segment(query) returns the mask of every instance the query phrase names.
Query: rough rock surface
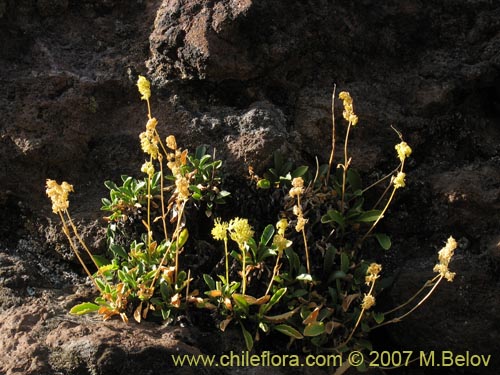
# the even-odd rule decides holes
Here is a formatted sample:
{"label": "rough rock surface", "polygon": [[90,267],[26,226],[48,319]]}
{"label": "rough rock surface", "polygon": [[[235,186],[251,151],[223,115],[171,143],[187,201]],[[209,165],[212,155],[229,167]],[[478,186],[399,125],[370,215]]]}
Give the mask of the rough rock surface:
{"label": "rough rock surface", "polygon": [[[397,304],[429,278],[436,252],[450,234],[459,239],[455,282],[444,287],[410,319],[385,331],[391,343],[381,342],[396,349],[468,351],[492,355],[496,363],[481,369],[453,368],[454,373],[496,374],[500,353],[495,342],[500,333],[498,321],[500,280],[496,277],[500,264],[500,4],[489,0],[386,1],[266,0],[168,0],[119,2],[112,0],[56,1],[0,0],[0,116],[0,341],[1,373],[105,374],[145,368],[137,366],[148,357],[153,371],[166,371],[154,356],[169,353],[176,345],[187,351],[204,350],[175,340],[170,331],[124,326],[112,321],[100,331],[94,321],[69,320],[65,312],[83,279],[61,235],[44,193],[45,178],[72,181],[77,192],[72,199],[73,212],[94,248],[100,248],[100,198],[105,196],[104,179],[118,180],[120,174],[135,174],[142,160],[137,137],[144,124],[144,103],[139,102],[134,83],[139,72],[153,79],[153,109],[162,134],[172,133],[189,149],[203,143],[212,145],[227,162],[227,171],[237,181],[250,165],[260,174],[275,148],[289,153],[296,159],[313,165],[315,156],[326,162],[330,148],[332,85],[352,93],[360,120],[352,135],[353,163],[371,180],[394,167],[394,145],[398,140],[390,125],[401,131],[414,150],[408,169],[408,188],[401,192],[383,227],[393,236],[394,246],[386,260],[398,280],[388,296]],[[340,103],[337,103],[337,130],[342,134]],[[426,369],[411,368],[408,374],[428,373]],[[59,342],[66,336],[73,344],[60,347]],[[148,350],[150,342],[158,340],[165,343]],[[141,340],[127,341],[123,336],[135,335]]]}

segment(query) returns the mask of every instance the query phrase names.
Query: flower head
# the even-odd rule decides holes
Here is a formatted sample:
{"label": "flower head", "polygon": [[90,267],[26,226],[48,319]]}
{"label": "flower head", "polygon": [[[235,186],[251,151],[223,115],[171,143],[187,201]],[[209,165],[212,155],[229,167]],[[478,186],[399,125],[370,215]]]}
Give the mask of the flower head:
{"label": "flower head", "polygon": [[188,199],[190,195],[189,188],[189,181],[184,177],[177,177],[175,181],[176,187],[176,191],[178,194],[178,199],[181,200],[186,200]]}
{"label": "flower head", "polygon": [[177,148],[176,139],[174,135],[169,135],[166,139],[166,143],[167,147],[171,149],[172,150],[176,150]]}
{"label": "flower head", "polygon": [[281,219],[277,222],[276,227],[278,229],[278,233],[282,236],[286,235],[285,234],[285,232],[288,226],[288,222],[286,218],[282,218],[284,219]]}
{"label": "flower head", "polygon": [[366,310],[370,309],[374,304],[375,306],[375,297],[374,297],[370,294],[365,294],[362,302],[361,307],[362,309]]}
{"label": "flower head", "polygon": [[439,263],[435,265],[433,271],[439,273],[442,277],[446,278],[449,282],[453,281],[455,274],[454,272],[450,272],[448,268],[450,262],[454,254],[454,252],[457,247],[457,243],[455,239],[450,236],[447,241],[446,245],[438,252],[439,259]]}
{"label": "flower head", "polygon": [[141,95],[141,100],[149,100],[149,99],[151,95],[150,86],[150,82],[143,76],[139,76],[137,83],[137,85],[139,92],[142,96]]}
{"label": "flower head", "polygon": [[149,131],[154,131],[156,127],[158,122],[156,118],[150,118],[147,123],[146,125],[146,129]]}
{"label": "flower head", "polygon": [[292,180],[292,187],[289,192],[289,196],[293,198],[302,195],[304,191],[304,182],[302,178],[301,177],[297,177]]}
{"label": "flower head", "polygon": [[69,205],[68,196],[69,192],[73,192],[73,186],[67,182],[63,182],[59,185],[55,180],[47,179],[46,182],[46,193],[52,202],[52,209],[54,213],[58,213],[67,209],[68,209]]}
{"label": "flower head", "polygon": [[141,170],[141,172],[145,173],[151,178],[153,175],[155,171],[153,164],[151,161],[147,161],[142,165]]}
{"label": "flower head", "polygon": [[395,146],[396,152],[397,150],[398,157],[402,163],[407,157],[408,157],[411,155],[412,151],[411,147],[405,142],[403,141]]}
{"label": "flower head", "polygon": [[216,218],[214,224],[214,226],[211,232],[212,236],[215,240],[222,240],[226,241],[227,239],[227,232],[229,228],[229,223],[227,222],[221,222],[221,218]]}
{"label": "flower head", "polygon": [[292,245],[292,241],[286,239],[283,235],[279,234],[275,234],[273,238],[273,245],[276,246],[277,249],[280,254],[287,248]]}
{"label": "flower head", "polygon": [[374,283],[379,277],[379,273],[381,272],[382,268],[383,267],[379,264],[375,263],[371,263],[367,270],[366,276],[365,279],[366,284],[369,285],[370,283]]}
{"label": "flower head", "polygon": [[339,98],[344,101],[343,102],[344,109],[343,113],[343,117],[352,125],[355,126],[358,122],[358,117],[354,114],[353,107],[353,100],[349,93],[350,92],[343,91],[339,93]]}
{"label": "flower head", "polygon": [[157,138],[152,131],[145,130],[147,131],[140,133],[139,138],[140,138],[141,146],[142,149],[145,153],[150,155],[153,159],[157,159],[159,150],[158,145],[158,140]]}
{"label": "flower head", "polygon": [[308,221],[308,219],[305,219],[301,214],[297,219],[297,223],[295,229],[298,232],[302,231],[304,228]]}
{"label": "flower head", "polygon": [[405,184],[405,180],[406,174],[403,172],[399,172],[397,176],[395,177],[393,181],[394,187],[396,189],[407,186]]}
{"label": "flower head", "polygon": [[242,250],[246,244],[253,236],[254,232],[247,219],[235,218],[230,221],[229,226],[229,230],[231,239],[237,243]]}

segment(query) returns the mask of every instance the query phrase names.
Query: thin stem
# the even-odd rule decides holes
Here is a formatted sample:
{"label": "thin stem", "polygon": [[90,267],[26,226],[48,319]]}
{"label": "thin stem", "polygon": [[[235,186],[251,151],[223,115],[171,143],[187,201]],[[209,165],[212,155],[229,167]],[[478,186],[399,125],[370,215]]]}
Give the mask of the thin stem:
{"label": "thin stem", "polygon": [[273,271],[272,277],[270,281],[267,289],[264,295],[268,295],[274,280],[274,277],[277,276],[279,268],[279,263],[281,256],[282,255],[278,255],[276,261]]}
{"label": "thin stem", "polygon": [[[391,194],[386,204],[381,213],[365,235],[358,241],[358,245],[362,243],[371,233],[375,227],[384,216],[384,215],[392,201],[394,196],[397,189],[398,188],[394,186]],[[404,160],[403,160],[399,171],[402,172],[404,168]]]}
{"label": "thin stem", "polygon": [[348,160],[348,140],[350,132],[351,125],[351,121],[349,121],[349,122],[344,143],[344,154],[343,175],[342,185],[341,206],[341,210],[342,214],[344,211],[345,189],[346,184],[347,172],[350,162],[350,160]]}
{"label": "thin stem", "polygon": [[152,118],[151,113],[150,103],[149,99],[150,98],[146,99],[148,111],[148,118],[150,119]]}
{"label": "thin stem", "polygon": [[410,303],[423,291],[428,287],[431,286],[434,281],[440,277],[440,275],[436,275],[433,279],[427,281],[415,294],[404,303],[384,313],[384,315],[387,315],[399,310],[404,307],[408,305]]}
{"label": "thin stem", "polygon": [[164,199],[164,183],[163,162],[163,158],[161,154],[159,154],[158,157],[159,162],[160,166],[160,197],[161,201],[162,219],[163,228],[164,232],[165,240],[166,242],[168,239],[168,235],[166,221],[166,217]]}
{"label": "thin stem", "polygon": [[[149,174],[148,173],[147,184],[147,231],[148,229],[147,242],[148,254],[149,258],[151,255],[151,251],[150,247],[152,238],[152,234],[150,222],[151,212],[150,207],[151,209],[151,178]],[[152,158],[150,155],[150,162],[152,162]]]}
{"label": "thin stem", "polygon": [[102,278],[105,283],[108,284],[106,277],[102,272],[99,266],[95,260],[92,254],[83,240],[79,234],[77,229],[73,222],[68,210],[65,210],[68,220],[73,231],[79,242],[86,252],[88,256],[89,256],[97,270],[97,271]]}
{"label": "thin stem", "polygon": [[242,294],[245,295],[246,291],[246,276],[247,278],[246,269],[246,248],[245,250],[246,242],[241,249],[242,253]]}
{"label": "thin stem", "polygon": [[179,257],[179,248],[178,243],[180,227],[180,223],[181,223],[184,210],[185,204],[186,201],[182,201],[181,208],[180,208],[177,220],[175,233],[176,237],[175,261],[175,283],[177,282]]}
{"label": "thin stem", "polygon": [[419,303],[406,313],[398,317],[382,323],[372,328],[372,330],[390,324],[399,322],[406,317],[412,313],[426,301],[434,291],[439,284],[443,278],[443,276],[438,274],[439,278],[432,288],[419,302]]}
{"label": "thin stem", "polygon": [[393,170],[383,177],[362,190],[362,192],[363,194],[370,189],[387,179],[391,177],[393,174],[399,170],[399,166]]}
{"label": "thin stem", "polygon": [[226,284],[229,284],[229,271],[228,254],[228,249],[227,245],[228,241],[227,238],[224,238],[225,259],[225,268],[226,274],[225,272],[226,278]]}
{"label": "thin stem", "polygon": [[[309,252],[306,235],[305,230],[305,228],[302,228],[302,233],[304,244],[306,256],[306,265],[308,274],[311,274],[310,267],[309,256]],[[302,215],[302,210],[300,200],[300,195],[301,194],[297,195],[297,205]]]}
{"label": "thin stem", "polygon": [[[339,347],[345,345],[350,341],[354,334],[356,330],[360,323],[366,309],[364,308],[362,308],[362,309],[354,327],[351,331],[350,334],[346,340],[341,344],[336,347]],[[371,285],[371,287],[368,293],[368,295],[371,295],[373,291],[375,283],[375,281],[373,281]]]}
{"label": "thin stem", "polygon": [[58,211],[63,227],[63,232],[66,236],[74,253],[88,276],[92,281],[98,291],[101,292],[101,290],[96,282],[92,276],[92,275],[83,261],[70,235],[70,232],[63,215],[60,210]]}
{"label": "thin stem", "polygon": [[[180,226],[180,222],[182,218],[184,208],[184,204],[183,204],[179,213],[177,217],[177,222],[176,227],[173,234],[172,239],[161,260],[159,264],[154,277],[150,285],[150,289],[152,289],[153,288],[155,283],[158,278],[161,271],[162,266],[166,259],[171,249],[173,241],[173,238],[176,237],[176,241],[177,241],[179,233]],[[177,279],[177,270],[178,252],[177,245],[176,247],[176,252],[175,275],[175,282]]]}
{"label": "thin stem", "polygon": [[325,186],[328,186],[328,184],[332,167],[334,158],[335,150],[335,119],[334,106],[335,100],[336,84],[334,84],[334,86],[332,96],[332,104],[331,108],[332,116],[332,135],[331,152],[326,179],[325,182]]}

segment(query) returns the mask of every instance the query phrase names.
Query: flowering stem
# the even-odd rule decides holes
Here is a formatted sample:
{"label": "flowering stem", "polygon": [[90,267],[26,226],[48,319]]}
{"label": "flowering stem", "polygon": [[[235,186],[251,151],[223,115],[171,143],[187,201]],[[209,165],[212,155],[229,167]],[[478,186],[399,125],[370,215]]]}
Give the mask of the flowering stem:
{"label": "flowering stem", "polygon": [[372,328],[372,330],[392,323],[396,323],[399,322],[406,317],[416,310],[419,307],[427,300],[434,291],[439,284],[443,278],[443,276],[441,275],[437,275],[439,278],[430,291],[421,299],[417,305],[416,305],[410,310],[404,314],[398,317],[382,323]]}
{"label": "flowering stem", "polygon": [[[150,248],[152,233],[150,223],[150,218],[151,214],[150,210],[151,204],[151,177],[148,173],[147,184],[147,228],[148,232],[147,241],[148,254],[149,258],[151,256],[150,252],[151,252]],[[150,157],[150,162],[152,161],[152,157]]]}
{"label": "flowering stem", "polygon": [[[337,348],[341,346],[346,345],[351,339],[360,323],[366,309],[364,308],[362,308],[362,309],[354,327],[351,331],[350,334],[346,340],[341,344],[337,346]],[[368,295],[371,295],[373,291],[375,283],[375,281],[373,281],[369,290]]]}
{"label": "flowering stem", "polygon": [[159,162],[160,166],[160,197],[161,201],[162,219],[163,228],[164,232],[165,240],[166,242],[168,239],[168,235],[166,223],[166,217],[164,199],[164,181],[163,164],[162,162],[163,158],[161,154],[159,154],[158,157]]}
{"label": "flowering stem", "polygon": [[179,247],[178,245],[179,241],[180,227],[186,201],[184,200],[181,205],[178,215],[175,232],[174,232],[176,239],[175,260],[175,278],[174,276],[175,283],[177,282],[178,270],[179,266],[178,268]]}
{"label": "flowering stem", "polygon": [[[397,189],[397,188],[398,187],[394,186],[391,194],[388,200],[381,213],[364,236],[358,241],[358,245],[362,243],[371,233],[375,227],[384,216],[384,215],[392,201],[394,196]],[[400,166],[399,172],[402,172],[404,168],[404,159],[401,163],[401,168]],[[384,194],[385,196],[385,191]]]}
{"label": "flowering stem", "polygon": [[242,254],[242,294],[245,295],[246,289],[246,276],[247,278],[246,269],[246,250],[245,248],[246,244],[245,242],[241,248]]}
{"label": "flowering stem", "polygon": [[277,256],[275,265],[273,269],[273,273],[267,289],[264,295],[268,295],[274,280],[274,277],[277,276],[279,268],[279,262],[281,257],[281,253]]}
{"label": "flowering stem", "polygon": [[384,313],[384,315],[387,315],[399,310],[407,305],[411,302],[426,288],[432,285],[436,279],[437,280],[440,276],[441,275],[436,275],[433,279],[429,280],[410,298],[404,303]]}
{"label": "flowering stem", "polygon": [[[172,241],[169,245],[164,254],[159,264],[154,277],[150,285],[150,289],[152,289],[155,283],[158,278],[161,271],[163,265],[171,249],[174,237],[176,237],[176,244],[177,245],[178,241],[178,237],[180,229],[180,222],[182,218],[184,207],[184,201],[177,217],[177,222],[175,230],[172,237]],[[178,250],[176,246],[175,269],[175,283],[177,280],[178,258]]]}
{"label": "flowering stem", "polygon": [[331,110],[332,114],[332,139],[331,148],[332,146],[329,162],[328,169],[325,182],[325,186],[328,186],[330,175],[334,158],[335,150],[335,117],[334,108],[335,98],[336,86],[334,83],[334,86],[332,96],[332,106]]}
{"label": "flowering stem", "polygon": [[351,126],[352,122],[350,120],[349,122],[344,143],[344,154],[343,175],[342,185],[341,206],[341,210],[342,214],[344,211],[345,189],[347,176],[347,172],[350,162],[350,160],[348,160],[348,140]]}
{"label": "flowering stem", "polygon": [[[92,275],[87,267],[83,261],[70,235],[69,229],[63,215],[60,210],[58,211],[63,227],[63,231],[67,238],[74,253],[88,276],[92,281],[98,291],[101,292],[101,291],[98,285],[92,276]],[[65,213],[69,216],[69,215],[66,209]]]}
{"label": "flowering stem", "polygon": [[229,284],[229,270],[228,255],[227,238],[224,238],[225,259],[225,268],[226,274],[225,272],[226,278],[226,284]]}
{"label": "flowering stem", "polygon": [[[301,231],[302,233],[304,244],[306,256],[306,265],[308,274],[311,274],[310,268],[309,255],[309,251],[308,247],[306,234],[305,232],[305,228],[303,227]],[[300,195],[297,195],[297,205],[299,208],[300,212],[302,212],[302,210],[300,200]]]}

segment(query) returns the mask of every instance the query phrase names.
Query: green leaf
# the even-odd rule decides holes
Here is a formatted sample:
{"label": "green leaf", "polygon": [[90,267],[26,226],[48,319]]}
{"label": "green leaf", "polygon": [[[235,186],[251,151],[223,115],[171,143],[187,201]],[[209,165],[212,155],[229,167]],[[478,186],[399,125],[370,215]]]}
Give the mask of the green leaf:
{"label": "green leaf", "polygon": [[269,189],[271,186],[271,184],[269,180],[267,179],[262,179],[257,182],[257,187],[261,189]]}
{"label": "green leaf", "polygon": [[110,180],[104,182],[105,187],[106,187],[110,190],[117,190],[118,188],[116,184],[112,181],[108,181]]}
{"label": "green leaf", "polygon": [[301,177],[308,171],[308,166],[300,166],[294,170],[291,175],[292,178]]}
{"label": "green leaf", "polygon": [[385,319],[385,317],[384,313],[376,312],[374,312],[373,315],[373,317],[375,321],[377,324],[381,324]]}
{"label": "green leaf", "polygon": [[128,256],[127,252],[125,250],[122,246],[115,244],[111,244],[109,248],[113,254],[115,258],[118,257],[120,257],[126,259]]}
{"label": "green leaf", "polygon": [[296,329],[289,325],[285,324],[280,324],[276,326],[273,329],[288,336],[297,339],[303,339],[304,336]]}
{"label": "green leaf", "polygon": [[304,336],[312,337],[322,335],[325,331],[325,327],[323,322],[316,321],[308,324],[307,325],[304,330]]}
{"label": "green leaf", "polygon": [[236,304],[244,313],[248,313],[249,307],[249,305],[243,295],[234,293],[236,294],[231,295]]}
{"label": "green leaf", "polygon": [[273,157],[274,155],[274,167],[278,170],[280,170],[283,164],[283,158],[282,154],[278,151],[275,151]]}
{"label": "green leaf", "polygon": [[345,221],[343,214],[336,210],[328,210],[326,215],[322,215],[321,222],[324,223],[335,222],[342,226],[344,225]]}
{"label": "green leaf", "polygon": [[206,284],[209,288],[211,290],[215,290],[215,281],[211,276],[207,274],[203,274],[203,278]]}
{"label": "green leaf", "polygon": [[390,249],[391,245],[391,240],[389,236],[385,234],[379,233],[374,234],[374,235],[381,247],[385,250],[386,250]]}
{"label": "green leaf", "polygon": [[88,302],[84,302],[84,303],[79,304],[72,307],[70,311],[70,314],[75,315],[81,315],[98,311],[100,307],[100,306],[93,303]]}
{"label": "green leaf", "polygon": [[184,228],[181,232],[176,242],[177,249],[180,249],[187,241],[189,237],[189,233],[187,228]]}
{"label": "green leaf", "polygon": [[336,249],[334,247],[330,246],[326,249],[324,257],[324,263],[323,267],[325,274],[329,274],[331,271],[335,262],[334,261],[336,253]]}
{"label": "green leaf", "polygon": [[286,321],[296,314],[296,312],[301,308],[299,307],[298,307],[293,310],[278,315],[270,316],[266,315],[262,317],[267,322],[276,324],[277,323],[281,323]]}
{"label": "green leaf", "polygon": [[347,174],[347,180],[349,183],[352,190],[353,191],[361,190],[362,189],[362,185],[361,178],[359,174],[356,170],[352,169],[348,169]]}
{"label": "green leaf", "polygon": [[105,265],[110,264],[110,261],[106,258],[104,256],[96,255],[92,255],[93,260],[94,260],[98,267],[101,267]]}
{"label": "green leaf", "polygon": [[273,294],[268,303],[261,306],[261,311],[259,313],[264,314],[270,310],[282,297],[286,292],[288,288],[281,288]]}
{"label": "green leaf", "polygon": [[261,236],[260,240],[260,244],[266,246],[272,238],[275,232],[274,226],[270,224],[266,226]]}
{"label": "green leaf", "polygon": [[342,252],[341,255],[341,271],[347,274],[350,264],[350,259],[348,255],[344,252]]}
{"label": "green leaf", "polygon": [[371,210],[361,213],[356,219],[356,221],[361,222],[373,222],[375,221],[381,216],[382,212],[381,210]]}
{"label": "green leaf", "polygon": [[240,326],[241,326],[247,349],[249,351],[251,351],[253,347],[253,339],[251,335],[240,322]]}

